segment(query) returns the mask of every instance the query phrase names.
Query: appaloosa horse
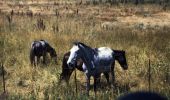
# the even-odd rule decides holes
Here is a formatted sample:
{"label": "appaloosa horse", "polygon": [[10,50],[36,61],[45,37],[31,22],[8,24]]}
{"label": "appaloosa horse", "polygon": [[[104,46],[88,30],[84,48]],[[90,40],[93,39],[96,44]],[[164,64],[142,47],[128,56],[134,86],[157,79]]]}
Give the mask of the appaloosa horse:
{"label": "appaloosa horse", "polygon": [[[79,58],[77,62],[76,62],[75,68],[74,67],[73,69],[69,69],[68,64],[67,66],[67,61],[70,55],[70,52],[68,52],[64,54],[62,62],[62,73],[60,74],[60,78],[59,83],[63,80],[67,82],[68,84],[71,75],[72,73],[75,69],[76,67],[76,69],[77,69],[82,72],[83,72],[83,67],[82,69],[83,61],[80,59]],[[125,57],[125,51],[119,50],[113,50],[115,53],[115,60],[118,61],[119,64],[121,65],[122,69],[126,70],[128,69],[124,67],[121,62],[121,59],[124,59],[121,57]],[[109,84],[109,77],[108,73],[104,73],[106,79],[108,84]],[[98,82],[100,82],[100,78],[99,77]]]}
{"label": "appaloosa horse", "polygon": [[[102,47],[94,49],[80,42],[75,42],[73,46],[70,51],[70,55],[68,60],[67,63],[70,69],[72,69],[74,68],[78,58],[79,59],[81,58],[83,61],[83,70],[85,74],[86,78],[86,87],[87,95],[89,95],[90,85],[90,77],[93,76],[94,80],[94,90],[96,94],[96,89],[97,79],[100,77],[101,73],[111,73],[112,75],[112,87],[114,87],[114,70],[115,58],[116,56],[114,51],[110,48],[106,47]],[[126,70],[128,67],[125,57],[121,57],[120,60],[121,65],[123,65]]]}
{"label": "appaloosa horse", "polygon": [[31,45],[30,55],[30,59],[31,65],[35,65],[34,66],[39,64],[41,55],[43,58],[43,64],[46,64],[46,57],[47,53],[50,53],[51,58],[54,58],[55,61],[57,61],[57,56],[56,52],[54,48],[50,46],[48,42],[44,40],[39,40],[41,41],[33,41]]}

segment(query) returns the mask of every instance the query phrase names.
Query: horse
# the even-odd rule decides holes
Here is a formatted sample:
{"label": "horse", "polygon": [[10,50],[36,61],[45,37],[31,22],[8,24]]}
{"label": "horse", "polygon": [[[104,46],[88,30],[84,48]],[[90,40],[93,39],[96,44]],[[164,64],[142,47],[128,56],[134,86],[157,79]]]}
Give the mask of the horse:
{"label": "horse", "polygon": [[[75,68],[72,68],[74,69],[69,69],[68,65],[67,64],[68,59],[70,55],[70,52],[68,52],[64,54],[62,62],[62,73],[60,74],[60,78],[59,83],[63,80],[67,82],[65,83],[68,83],[71,75],[74,70],[77,69],[82,72],[83,72],[83,68],[82,67],[83,63],[82,59],[78,59],[75,65],[75,67]],[[127,70],[127,68],[124,68],[124,67],[121,62],[121,59],[125,59],[121,57],[125,57],[125,51],[119,50],[113,50],[115,53],[115,60],[118,61],[118,62],[121,66],[123,68],[121,69]],[[104,73],[104,75],[107,81],[107,84],[109,84],[109,77],[108,73]],[[100,81],[100,77],[98,80],[98,84]]]}
{"label": "horse", "polygon": [[[102,47],[94,49],[80,42],[75,42],[74,41],[73,46],[70,50],[70,54],[69,58],[67,62],[69,68],[72,69],[74,68],[77,60],[81,58],[83,62],[83,70],[85,74],[86,78],[86,89],[87,95],[89,95],[90,85],[90,77],[93,76],[94,82],[94,91],[96,95],[96,89],[97,79],[100,77],[101,73],[111,73],[112,77],[112,79],[111,81],[113,89],[114,89],[114,68],[115,60],[116,56],[114,51],[111,48],[107,47]],[[124,57],[119,58],[121,64],[126,70],[128,67],[125,57],[125,54]]]}
{"label": "horse", "polygon": [[[70,52],[66,52],[68,53],[65,53],[62,61],[62,73],[60,74],[60,78],[59,83],[63,80],[67,82],[65,83],[68,83],[71,75],[74,70],[77,69],[82,72],[83,72],[83,68],[82,67],[83,63],[82,59],[78,59],[75,65],[75,67],[75,68],[72,68],[74,69],[69,69],[68,65],[67,64],[68,59],[70,55]],[[109,77],[108,73],[104,73],[106,80],[107,78],[107,82],[109,85]],[[98,84],[100,81],[100,77],[98,80]]]}
{"label": "horse", "polygon": [[31,45],[30,54],[30,59],[31,65],[35,65],[34,66],[38,65],[40,61],[40,58],[42,55],[43,59],[43,64],[46,64],[46,57],[47,53],[49,53],[51,57],[52,58],[56,61],[54,62],[57,62],[57,55],[55,49],[51,46],[50,46],[48,42],[44,40],[40,40],[38,41],[33,41]]}
{"label": "horse", "polygon": [[79,71],[83,71],[82,64],[83,66],[83,61],[80,59],[78,59],[75,65],[75,68],[71,69],[70,70],[67,64],[67,61],[70,55],[70,52],[68,52],[64,54],[62,62],[62,73],[60,75],[60,81],[64,80],[64,82],[65,80],[67,84],[68,83],[71,75],[72,73],[75,69],[76,67]]}

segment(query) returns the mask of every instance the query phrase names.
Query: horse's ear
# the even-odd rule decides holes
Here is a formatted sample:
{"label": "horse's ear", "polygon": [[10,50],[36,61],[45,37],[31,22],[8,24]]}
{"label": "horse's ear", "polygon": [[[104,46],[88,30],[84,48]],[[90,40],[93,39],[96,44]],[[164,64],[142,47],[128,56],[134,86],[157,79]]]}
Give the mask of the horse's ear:
{"label": "horse's ear", "polygon": [[80,43],[78,41],[74,41],[73,43],[74,45],[78,45]]}
{"label": "horse's ear", "polygon": [[82,48],[84,45],[79,42],[78,45],[77,43],[78,48]]}
{"label": "horse's ear", "polygon": [[80,47],[82,45],[78,43],[77,46]]}

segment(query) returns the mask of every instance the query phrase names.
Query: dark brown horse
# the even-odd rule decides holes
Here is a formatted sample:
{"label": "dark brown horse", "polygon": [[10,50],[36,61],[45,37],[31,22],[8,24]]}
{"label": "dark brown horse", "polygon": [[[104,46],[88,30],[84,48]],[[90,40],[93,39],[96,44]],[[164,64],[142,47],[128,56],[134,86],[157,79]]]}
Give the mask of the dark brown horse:
{"label": "dark brown horse", "polygon": [[48,42],[44,40],[39,40],[41,41],[33,41],[31,45],[30,55],[30,59],[31,65],[35,65],[34,66],[39,64],[41,55],[43,58],[43,64],[46,64],[46,57],[47,53],[50,53],[51,58],[54,58],[55,61],[57,61],[57,55],[55,49],[50,46]]}
{"label": "dark brown horse", "polygon": [[[63,58],[62,65],[62,73],[60,75],[60,81],[64,80],[65,81],[68,83],[71,75],[72,73],[75,69],[76,67],[79,71],[83,71],[82,64],[83,66],[83,62],[80,58],[77,62],[76,65],[73,69],[69,69],[68,64],[67,66],[67,61],[70,55],[70,52],[66,52],[68,53],[65,53]],[[122,63],[122,57],[125,57],[125,51],[119,50],[113,50],[115,53],[115,58],[124,70],[127,70],[127,67],[124,67],[124,63]],[[109,82],[109,74],[108,73],[104,73],[104,75],[107,81],[108,84]],[[100,79],[98,79],[98,82],[100,82]]]}
{"label": "dark brown horse", "polygon": [[67,61],[70,55],[70,52],[66,52],[68,53],[65,53],[62,61],[62,73],[60,75],[60,81],[63,80],[64,80],[68,83],[69,80],[72,73],[75,69],[76,67],[79,71],[83,71],[82,64],[83,66],[83,62],[80,58],[77,62],[75,68],[71,69],[70,70],[67,64]]}

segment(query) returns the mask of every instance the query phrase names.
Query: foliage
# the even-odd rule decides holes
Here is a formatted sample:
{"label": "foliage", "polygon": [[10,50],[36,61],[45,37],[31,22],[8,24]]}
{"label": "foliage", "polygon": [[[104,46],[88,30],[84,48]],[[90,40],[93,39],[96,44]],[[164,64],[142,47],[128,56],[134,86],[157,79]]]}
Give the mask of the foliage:
{"label": "foliage", "polygon": [[[8,24],[6,20],[5,15],[1,14],[0,18],[3,23],[1,26],[0,37],[0,53],[1,59],[5,59],[4,61],[5,69],[7,70],[6,81],[6,86],[9,93],[8,99],[16,100],[32,99],[30,100],[41,99],[55,99],[66,99],[70,100],[75,99],[81,100],[94,99],[102,99],[106,100],[116,98],[122,94],[132,91],[148,90],[148,60],[150,57],[151,63],[151,86],[151,91],[155,91],[160,93],[170,98],[170,91],[169,93],[170,85],[170,73],[169,68],[170,57],[169,59],[170,43],[169,39],[170,37],[170,31],[169,27],[162,27],[158,29],[140,29],[122,26],[106,30],[101,28],[100,20],[96,20],[93,16],[89,16],[86,18],[79,16],[64,16],[60,17],[52,16],[35,16],[31,17],[27,16],[21,16],[13,15],[12,29],[9,29]],[[115,71],[116,73],[116,79],[117,87],[114,92],[106,85],[106,81],[102,78],[101,87],[98,91],[97,95],[95,98],[93,91],[90,91],[90,97],[84,96],[85,90],[85,79],[83,74],[79,72],[77,77],[78,83],[78,92],[80,93],[75,94],[75,87],[73,74],[70,81],[70,85],[62,84],[58,86],[59,75],[61,72],[61,67],[63,54],[69,50],[72,42],[77,40],[85,43],[93,47],[108,46],[114,49],[121,49],[126,51],[128,62],[129,67],[128,71],[123,71],[117,63]],[[59,58],[58,65],[56,65],[52,62],[45,66],[41,65],[35,68],[30,65],[29,58],[29,53],[31,42],[35,40],[39,40],[44,39],[48,41],[56,50]],[[45,30],[41,30],[36,28],[37,20],[41,17],[43,20],[43,25],[45,25]],[[57,24],[57,31],[53,31],[53,25]],[[3,57],[2,54],[2,50],[3,52]]]}

